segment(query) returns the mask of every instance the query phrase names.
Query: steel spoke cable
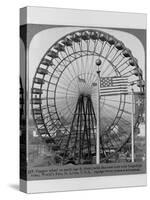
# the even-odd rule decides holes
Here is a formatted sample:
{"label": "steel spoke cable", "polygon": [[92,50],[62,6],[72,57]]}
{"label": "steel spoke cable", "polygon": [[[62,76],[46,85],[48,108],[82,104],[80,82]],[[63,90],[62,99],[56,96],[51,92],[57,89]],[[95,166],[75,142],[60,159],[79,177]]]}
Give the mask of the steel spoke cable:
{"label": "steel spoke cable", "polygon": [[[108,104],[104,104],[107,106],[105,107],[110,107],[115,109],[118,110],[118,108],[114,106]],[[121,118],[128,122],[131,122],[127,120],[122,117]],[[126,111],[125,109],[124,111]]]}
{"label": "steel spoke cable", "polygon": [[[103,104],[110,107],[111,107],[115,109],[117,109],[117,107],[111,105],[106,103]],[[131,115],[131,112],[128,111],[124,109],[121,111],[127,114]],[[118,107],[118,109],[119,109],[119,108]],[[120,108],[120,110],[121,110],[121,109]]]}
{"label": "steel spoke cable", "polygon": [[66,93],[67,95],[68,89],[74,91],[76,91],[76,93],[80,93],[80,85],[77,79],[77,77],[75,77],[68,85]]}
{"label": "steel spoke cable", "polygon": [[[79,78],[79,69],[80,67],[79,66],[78,59],[75,59],[78,72],[77,73],[77,74]],[[75,49],[75,46],[73,46],[72,49],[76,57]],[[79,89],[79,83],[78,85],[78,91]],[[78,81],[77,80],[77,82],[78,82]]]}
{"label": "steel spoke cable", "polygon": [[[117,57],[118,59],[120,55],[121,56],[122,51],[118,52],[120,51],[118,50],[117,49],[116,53],[115,53],[113,58],[111,59],[109,64],[105,67],[106,71],[103,72],[102,75],[103,76],[109,68],[111,62],[113,65],[114,63],[117,59]],[[119,54],[117,53],[119,52]],[[117,54],[118,54],[118,55],[117,56]],[[121,59],[121,61],[122,61],[122,60]]]}
{"label": "steel spoke cable", "polygon": [[[107,99],[109,98],[105,99],[106,101],[119,102],[121,102],[119,100]],[[125,104],[131,104],[132,106],[132,103],[131,102],[126,101]],[[134,104],[135,104],[137,103],[133,103]]]}
{"label": "steel spoke cable", "polygon": [[71,62],[69,59],[68,62],[70,64],[66,67],[66,63],[65,62],[68,58],[69,56],[64,57],[62,53],[61,51],[60,54],[62,58],[62,59],[59,60],[62,62],[70,74],[73,79],[73,75],[69,69],[69,65],[73,62]]}
{"label": "steel spoke cable", "polygon": [[84,79],[86,80],[87,66],[88,60],[89,58],[88,53],[90,44],[90,40],[87,40],[86,43],[87,48],[86,49],[87,54],[86,55],[84,69],[83,68],[84,71]]}
{"label": "steel spoke cable", "polygon": [[[66,120],[70,120],[67,122],[70,122],[73,116],[73,112],[75,108],[76,104],[73,104],[72,107],[72,111],[69,111],[68,107],[65,108],[59,111],[61,114],[62,112],[63,117],[64,116]],[[70,118],[69,119],[69,117],[70,117]]]}
{"label": "steel spoke cable", "polygon": [[81,41],[77,43],[79,44],[78,45],[80,49],[81,57],[81,69],[80,74],[85,73],[81,70],[84,68],[84,64],[82,52],[82,41]]}
{"label": "steel spoke cable", "polygon": [[[104,135],[108,135],[106,136],[109,137],[109,138],[112,142],[112,135],[110,135],[110,132],[109,134],[107,130],[105,131],[104,132],[102,136]],[[106,111],[106,116],[108,116],[109,117],[108,121],[109,121],[108,125],[109,123],[109,127],[112,122],[113,118],[111,117],[110,119],[110,117]],[[120,139],[118,134],[115,132],[114,132],[115,131],[111,129],[111,132],[112,130],[116,136],[117,134],[117,138],[121,141],[121,139]],[[113,138],[113,139],[116,143],[118,146],[118,141],[115,141],[117,140]],[[105,124],[107,125],[107,123]],[[108,126],[106,126],[106,127],[107,127]]]}
{"label": "steel spoke cable", "polygon": [[94,69],[95,69],[94,62],[95,53],[98,42],[98,39],[94,44],[94,46],[92,58],[90,64],[91,65],[87,65],[90,67],[89,74],[90,76],[87,78],[91,80],[92,83],[91,76],[93,73],[92,67]]}
{"label": "steel spoke cable", "polygon": [[[112,68],[111,72],[109,72],[108,76],[110,76],[113,72],[114,70],[118,72],[118,68],[120,64],[120,63],[126,58],[122,56],[123,57],[119,60],[121,61],[118,61],[117,65],[116,63],[114,68],[113,66],[113,70]],[[125,60],[125,62],[126,62],[126,61]]]}
{"label": "steel spoke cable", "polygon": [[[70,78],[71,81],[73,77],[74,79],[74,76],[71,71],[70,69],[70,65],[72,65],[73,61],[69,61],[69,63],[65,69],[64,74],[67,75],[67,70],[71,76],[71,80]],[[69,57],[66,58],[69,59]]]}
{"label": "steel spoke cable", "polygon": [[[70,72],[69,67],[68,67],[70,63],[64,64],[64,59],[67,59],[65,58],[67,57],[63,58],[63,60],[60,59],[60,62],[57,61],[57,64],[55,69],[53,70],[55,70],[59,67],[57,66],[62,67],[60,66],[64,67],[64,70],[60,72],[62,73],[65,69],[66,70],[69,72],[68,76],[66,73],[66,75],[69,80],[71,80],[73,77],[72,73]],[[71,75],[69,76],[68,77],[69,74]],[[63,63],[63,64],[62,65],[62,63]],[[72,77],[72,78],[71,79],[71,77]]]}
{"label": "steel spoke cable", "polygon": [[107,51],[104,61],[102,63],[101,68],[101,72],[103,68],[105,63],[113,49],[114,49],[114,45],[112,46],[111,44],[108,49],[108,53]]}
{"label": "steel spoke cable", "polygon": [[[90,71],[93,65],[92,63],[94,62],[94,56],[95,50],[97,46],[98,42],[98,40],[95,41],[95,40],[91,43],[94,44],[92,52],[93,52],[91,56],[92,57],[91,61],[87,62],[86,61],[86,66],[88,67],[86,67],[88,71],[87,75],[91,75],[90,74]],[[87,57],[90,58],[89,49],[88,47],[87,52]],[[86,80],[88,80],[88,76],[86,78]],[[89,65],[89,63],[90,63],[90,64]],[[90,69],[89,70],[89,68],[90,68]]]}
{"label": "steel spoke cable", "polygon": [[[56,109],[59,110],[61,112],[64,110],[68,109],[70,105],[71,105],[75,104],[76,100],[77,99],[73,99],[69,105],[67,101],[64,102],[65,105],[66,103],[66,106],[65,106],[61,106],[63,105],[62,102],[56,102],[58,108]],[[61,109],[61,107],[62,107],[64,108]],[[60,107],[59,106],[60,104]]]}
{"label": "steel spoke cable", "polygon": [[[76,52],[75,52],[73,47],[71,48],[75,57],[76,67],[77,65],[77,71],[76,75],[77,77],[79,73],[78,70],[79,66],[78,59],[76,55]],[[66,46],[67,54],[71,56],[71,54],[68,47],[67,48]]]}
{"label": "steel spoke cable", "polygon": [[[62,108],[62,109],[59,108],[61,112],[64,110],[68,109],[68,107],[75,104],[76,100],[77,99],[72,100],[70,103],[66,102],[64,103],[68,105],[62,107],[61,101],[60,104]],[[57,105],[60,105],[58,103],[57,101]]]}
{"label": "steel spoke cable", "polygon": [[[110,62],[113,63],[114,58],[115,59],[119,51],[119,50],[114,49],[115,51],[115,52],[112,58],[111,58]],[[105,71],[101,73],[103,74],[102,75],[105,73],[109,66],[109,64],[105,67]],[[119,57],[120,55],[121,54],[118,55]]]}
{"label": "steel spoke cable", "polygon": [[[73,114],[72,113],[67,111],[68,110],[64,110],[63,112],[63,116],[66,116],[64,117],[67,124],[66,125],[69,125],[71,122],[73,118]],[[72,110],[76,109],[75,108],[75,103],[72,107]],[[64,125],[65,127],[65,124],[63,124]],[[67,127],[67,129],[68,129],[68,128]]]}
{"label": "steel spoke cable", "polygon": [[76,73],[75,68],[76,68],[73,63],[75,62],[71,62],[70,59],[70,54],[68,54],[68,50],[67,48],[67,53],[65,50],[66,56],[67,54],[69,61],[72,63],[70,63],[73,69],[75,76],[78,76],[78,73]]}
{"label": "steel spoke cable", "polygon": [[[124,122],[120,120],[123,120],[121,117],[119,121],[117,124],[118,126],[121,122],[122,124],[123,125],[124,125]],[[111,108],[107,108],[106,109],[108,112],[105,113],[109,113],[110,109]],[[124,129],[123,126],[122,126],[121,126],[124,131],[125,131],[126,133],[127,129]],[[128,124],[129,124],[129,123],[128,122]]]}
{"label": "steel spoke cable", "polygon": [[[64,104],[68,103],[65,101],[56,101],[57,106],[59,106],[59,105],[64,108],[63,105]],[[70,102],[72,103],[76,101],[76,99],[74,99]]]}
{"label": "steel spoke cable", "polygon": [[[119,64],[116,64],[115,70],[119,71],[118,70],[118,69],[128,62],[130,59],[129,57],[129,59],[125,61],[125,62],[120,65],[119,66],[120,63],[119,61]],[[112,74],[113,73],[113,69],[108,75],[108,76]],[[129,65],[131,64],[127,65],[127,68]],[[119,73],[121,73],[120,70]],[[124,59],[123,58],[123,60],[124,60]]]}
{"label": "steel spoke cable", "polygon": [[[105,40],[104,42],[100,41],[99,42],[101,43],[101,47],[98,53],[97,54],[98,58],[99,56],[99,59],[102,54],[106,44]],[[96,70],[95,71],[94,57],[94,53],[95,52],[96,54],[96,48],[95,51],[93,52],[93,58],[92,62],[90,66],[91,68],[90,73],[93,74]]]}
{"label": "steel spoke cable", "polygon": [[[112,110],[112,107],[113,107],[113,109],[115,109],[118,110],[118,107],[114,107],[115,106],[109,105],[109,104],[105,104],[106,105],[105,107],[105,109],[107,109],[106,106],[109,107],[109,110]],[[129,123],[130,121],[129,121],[123,118],[122,116],[120,119],[123,119]],[[126,110],[124,110],[126,112]],[[110,109],[111,106],[111,109]],[[104,112],[104,110],[103,111]],[[109,111],[109,112],[111,112]],[[128,111],[127,112],[128,112]],[[112,113],[113,113],[113,112]]]}
{"label": "steel spoke cable", "polygon": [[[53,71],[52,75],[54,75],[55,72],[57,72],[57,69],[59,64],[59,62],[57,66],[56,64],[56,67]],[[66,75],[67,79],[65,79],[64,79],[66,83],[66,80],[69,81],[70,80],[71,82],[70,76]],[[64,70],[60,71],[58,72],[60,72],[59,77],[60,75],[63,71]],[[65,68],[64,65],[63,67]],[[54,76],[52,76],[52,77],[53,77]],[[62,76],[61,75],[61,77],[62,77]]]}
{"label": "steel spoke cable", "polygon": [[[75,106],[77,104],[73,102],[71,103],[70,104],[65,106],[66,107],[60,108],[62,107],[58,107],[59,112],[63,114],[65,117],[66,119],[67,114],[71,113],[71,115],[73,115],[73,111]],[[70,112],[69,113],[69,108],[67,107],[70,107],[71,105],[72,111]]]}
{"label": "steel spoke cable", "polygon": [[79,74],[79,67],[80,69],[78,59],[76,56],[75,46],[74,42],[72,48],[74,54],[76,58],[77,59],[75,59],[78,70],[78,76]]}
{"label": "steel spoke cable", "polygon": [[128,72],[122,74],[123,76],[128,74],[129,72],[131,77],[133,74],[132,72],[136,69],[131,69],[133,70],[129,70]]}
{"label": "steel spoke cable", "polygon": [[71,90],[67,88],[60,85],[57,86],[57,91],[59,87],[60,88],[63,90],[66,90],[72,93],[77,94],[78,94],[78,92],[73,90]]}
{"label": "steel spoke cable", "polygon": [[[86,56],[84,57],[85,58],[84,65],[83,65],[83,74],[84,74],[84,79],[85,79],[85,74],[86,74],[87,67],[86,64],[87,64],[87,60],[88,60],[88,51],[89,51],[90,40],[86,40],[83,42],[83,44],[85,46],[85,53],[86,53]],[[81,44],[83,40],[81,40]],[[81,49],[83,49],[81,48]],[[82,47],[82,46],[81,46]],[[82,51],[82,50],[81,51]]]}
{"label": "steel spoke cable", "polygon": [[[108,133],[107,131],[104,131],[101,136],[101,139],[103,135],[107,135],[107,138],[109,138],[109,141],[113,147],[115,147],[113,142],[112,142],[112,139],[111,136]],[[112,121],[110,121],[111,118],[113,120],[113,118],[110,117],[110,115],[108,115],[109,119],[107,118],[107,120],[109,120],[110,122],[112,122]],[[101,119],[101,121],[104,121]],[[104,129],[104,130],[106,130]],[[106,123],[106,122],[105,122]],[[111,123],[110,123],[111,124]],[[106,124],[107,125],[107,124]]]}

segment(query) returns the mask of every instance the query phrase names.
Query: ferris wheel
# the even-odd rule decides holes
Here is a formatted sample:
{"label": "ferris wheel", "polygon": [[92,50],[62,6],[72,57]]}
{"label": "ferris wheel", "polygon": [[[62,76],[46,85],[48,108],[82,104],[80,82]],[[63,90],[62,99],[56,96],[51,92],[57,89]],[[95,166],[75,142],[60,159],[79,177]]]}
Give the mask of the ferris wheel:
{"label": "ferris wheel", "polygon": [[[43,139],[58,146],[62,153],[64,160],[69,158],[75,160],[76,163],[80,163],[84,160],[88,160],[92,164],[92,160],[96,153],[96,131],[97,121],[96,117],[97,107],[97,103],[96,99],[97,93],[97,88],[95,83],[97,79],[96,59],[101,59],[101,77],[128,77],[129,83],[134,83],[134,92],[141,94],[144,92],[144,88],[142,71],[138,64],[137,59],[133,56],[131,51],[125,46],[123,42],[117,39],[113,36],[105,32],[94,29],[85,29],[69,33],[58,40],[49,48],[41,60],[36,70],[33,80],[31,91],[31,104],[33,116],[38,132]],[[118,95],[102,96],[100,99],[101,120],[100,147],[100,153],[103,161],[107,160],[109,157],[117,152],[126,144],[130,137],[131,131],[131,124],[130,120],[131,110],[131,97],[127,93]],[[135,116],[134,124],[134,128],[137,128],[140,122],[139,117],[141,113]]]}

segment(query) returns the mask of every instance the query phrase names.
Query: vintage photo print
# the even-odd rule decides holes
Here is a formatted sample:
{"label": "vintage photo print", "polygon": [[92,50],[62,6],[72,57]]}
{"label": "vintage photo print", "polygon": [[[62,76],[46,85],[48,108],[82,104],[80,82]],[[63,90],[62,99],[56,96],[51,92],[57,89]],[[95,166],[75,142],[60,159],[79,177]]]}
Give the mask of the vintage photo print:
{"label": "vintage photo print", "polygon": [[87,26],[51,24],[36,24],[28,24],[22,25],[20,29],[21,37],[20,41],[22,60],[22,69],[20,73],[20,114],[21,118],[20,122],[21,126],[20,140],[22,177],[30,181],[35,180],[42,180],[72,178],[91,177],[101,177],[119,175],[125,175],[142,174],[146,173],[146,68],[146,29],[134,28],[104,26]]}

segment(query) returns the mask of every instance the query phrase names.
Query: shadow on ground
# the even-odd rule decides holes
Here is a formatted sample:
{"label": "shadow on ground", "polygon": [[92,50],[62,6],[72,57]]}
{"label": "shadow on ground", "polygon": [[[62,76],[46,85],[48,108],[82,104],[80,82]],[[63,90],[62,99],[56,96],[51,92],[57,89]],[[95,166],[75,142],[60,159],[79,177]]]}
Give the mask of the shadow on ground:
{"label": "shadow on ground", "polygon": [[19,190],[19,184],[9,184],[9,187],[15,190]]}

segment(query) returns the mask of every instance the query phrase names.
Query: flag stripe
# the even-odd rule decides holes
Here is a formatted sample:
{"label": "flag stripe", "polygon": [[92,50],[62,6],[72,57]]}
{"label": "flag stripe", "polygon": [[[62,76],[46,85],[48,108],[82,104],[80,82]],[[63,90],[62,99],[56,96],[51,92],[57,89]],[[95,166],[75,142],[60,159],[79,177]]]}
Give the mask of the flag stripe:
{"label": "flag stripe", "polygon": [[128,86],[128,83],[122,82],[119,82],[111,84],[114,85],[118,86],[120,83],[120,85],[124,85]]}
{"label": "flag stripe", "polygon": [[116,93],[117,92],[114,93],[102,94],[99,96],[113,96],[120,95],[124,94],[124,95],[129,93],[127,92],[120,92]]}
{"label": "flag stripe", "polygon": [[[116,81],[119,80],[119,81],[128,80],[127,78],[116,78],[112,77],[112,80]],[[103,77],[102,76],[102,78],[103,78]]]}
{"label": "flag stripe", "polygon": [[100,94],[115,93],[116,92],[128,92],[128,90],[117,90],[119,91],[113,90],[115,91],[110,90],[110,91],[101,92]]}
{"label": "flag stripe", "polygon": [[120,84],[118,83],[122,84],[125,83],[123,84],[128,84],[128,81],[124,80],[126,81],[112,81],[112,84]]}
{"label": "flag stripe", "polygon": [[101,90],[104,90],[108,88],[115,88],[116,89],[121,87],[128,88],[128,85],[116,85],[118,86],[113,86],[109,87],[111,86],[107,87],[101,87]]}
{"label": "flag stripe", "polygon": [[102,89],[99,91],[103,93],[104,92],[114,91],[118,91],[119,89],[119,91],[121,90],[125,90],[129,91],[125,88],[119,87],[121,88],[114,89],[116,88],[108,88],[104,90]]}

